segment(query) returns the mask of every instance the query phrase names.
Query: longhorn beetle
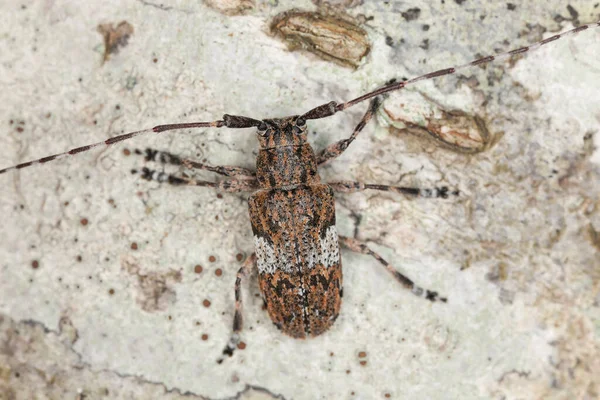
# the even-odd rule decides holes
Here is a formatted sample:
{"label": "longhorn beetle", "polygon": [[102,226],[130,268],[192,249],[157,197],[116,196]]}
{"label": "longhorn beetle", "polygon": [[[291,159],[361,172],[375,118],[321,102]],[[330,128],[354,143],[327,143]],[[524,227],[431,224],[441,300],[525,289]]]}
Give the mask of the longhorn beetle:
{"label": "longhorn beetle", "polygon": [[[119,135],[98,143],[86,145],[0,170],[0,174],[78,154],[102,146],[109,146],[141,135],[193,128],[256,128],[260,148],[256,163],[256,171],[233,166],[211,166],[190,160],[165,152],[146,149],[146,160],[206,170],[231,178],[220,183],[193,179],[183,175],[166,174],[145,168],[131,171],[145,179],[177,185],[210,187],[224,192],[253,192],[248,200],[250,217],[255,243],[255,251],[243,264],[237,273],[235,284],[235,310],[233,322],[233,334],[223,350],[223,355],[232,355],[240,340],[239,335],[243,325],[241,286],[242,281],[254,268],[258,269],[258,278],[261,293],[271,320],[284,333],[295,338],[315,337],[327,331],[338,317],[343,293],[341,264],[339,246],[374,257],[401,285],[427,300],[446,302],[446,298],[434,291],[417,286],[412,280],[392,267],[386,260],[354,238],[338,236],[335,225],[334,191],[353,192],[369,189],[430,198],[446,198],[459,192],[444,186],[428,189],[344,181],[321,183],[317,168],[341,155],[372,118],[380,103],[379,96],[427,79],[453,74],[460,70],[504,59],[533,50],[566,36],[599,26],[599,22],[578,27],[526,46],[492,56],[488,56],[457,66],[436,71],[405,81],[388,83],[380,88],[344,103],[328,102],[300,115],[259,120],[244,116],[224,115],[222,120],[161,125],[148,129]],[[349,137],[332,144],[316,155],[307,141],[307,121],[325,118],[371,98],[368,109]]]}

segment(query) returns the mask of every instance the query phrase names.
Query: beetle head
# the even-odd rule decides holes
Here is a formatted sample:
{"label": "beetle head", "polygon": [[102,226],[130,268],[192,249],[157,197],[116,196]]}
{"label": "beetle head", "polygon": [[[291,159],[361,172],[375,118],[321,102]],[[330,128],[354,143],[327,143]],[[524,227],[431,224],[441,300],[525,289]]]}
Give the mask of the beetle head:
{"label": "beetle head", "polygon": [[261,148],[265,149],[270,148],[293,146],[300,146],[306,143],[307,133],[306,119],[301,116],[292,116],[290,117],[263,120],[257,128],[257,135]]}

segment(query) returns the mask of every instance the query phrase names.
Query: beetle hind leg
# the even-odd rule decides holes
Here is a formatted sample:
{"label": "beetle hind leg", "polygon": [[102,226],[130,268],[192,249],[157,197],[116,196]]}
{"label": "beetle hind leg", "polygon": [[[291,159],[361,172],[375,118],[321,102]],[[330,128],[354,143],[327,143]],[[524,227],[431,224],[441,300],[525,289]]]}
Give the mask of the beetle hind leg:
{"label": "beetle hind leg", "polygon": [[373,251],[365,244],[353,238],[341,236],[339,236],[339,243],[344,247],[354,252],[356,252],[374,257],[380,263],[392,274],[397,281],[414,294],[420,297],[423,297],[433,302],[437,301],[446,302],[448,298],[439,296],[438,292],[429,290],[416,285],[411,279],[395,269],[384,259],[380,255]]}
{"label": "beetle hind leg", "polygon": [[243,327],[243,317],[242,313],[243,309],[241,287],[242,280],[248,276],[254,268],[256,264],[256,255],[254,252],[242,265],[238,271],[236,276],[235,287],[235,308],[233,324],[233,332],[228,342],[223,350],[222,355],[217,361],[220,365],[228,355],[230,358],[240,343],[240,333]]}

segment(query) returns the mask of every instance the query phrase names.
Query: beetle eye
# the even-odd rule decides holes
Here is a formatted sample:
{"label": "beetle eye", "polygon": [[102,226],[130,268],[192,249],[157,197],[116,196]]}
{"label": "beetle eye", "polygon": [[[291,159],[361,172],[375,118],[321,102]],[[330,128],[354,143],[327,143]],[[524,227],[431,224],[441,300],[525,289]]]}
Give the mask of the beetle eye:
{"label": "beetle eye", "polygon": [[306,120],[304,118],[300,117],[296,119],[295,125],[299,127],[301,127],[305,125],[306,124]]}
{"label": "beetle eye", "polygon": [[266,132],[268,127],[266,123],[265,122],[261,122],[261,124],[257,127],[258,131],[258,133],[263,137]]}

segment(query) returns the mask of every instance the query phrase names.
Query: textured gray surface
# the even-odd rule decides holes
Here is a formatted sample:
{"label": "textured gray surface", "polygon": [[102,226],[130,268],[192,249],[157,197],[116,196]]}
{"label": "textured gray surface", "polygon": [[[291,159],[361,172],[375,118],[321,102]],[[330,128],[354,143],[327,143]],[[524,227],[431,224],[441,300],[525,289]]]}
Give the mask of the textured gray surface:
{"label": "textured gray surface", "polygon": [[[355,179],[373,183],[457,186],[464,193],[458,201],[414,200],[374,192],[339,196],[338,230],[364,240],[418,282],[448,295],[449,304],[431,305],[400,288],[372,259],[344,252],[345,296],[341,316],[328,334],[306,342],[281,336],[262,309],[255,281],[245,286],[246,348],[219,367],[215,362],[229,334],[233,312],[233,285],[238,253],[251,254],[252,240],[244,198],[200,189],[173,188],[139,180],[128,172],[143,160],[124,156],[122,149],[151,146],[217,164],[252,166],[257,147],[253,132],[210,130],[147,137],[70,159],[1,176],[0,281],[0,396],[73,398],[78,391],[94,398],[184,396],[228,397],[252,384],[293,399],[367,398],[489,399],[594,399],[599,395],[600,325],[599,199],[600,31],[589,31],[547,47],[520,60],[421,84],[417,89],[445,106],[483,116],[499,143],[475,157],[459,154],[387,128],[383,120],[371,124],[341,158],[322,170],[324,179]],[[227,16],[192,0],[157,4],[150,1],[16,2],[0,1],[0,120],[2,124],[1,166],[10,165],[160,123],[218,119],[224,112],[261,118],[299,113],[329,100],[348,100],[392,78],[409,77],[462,63],[497,50],[508,50],[571,27],[563,1],[519,2],[480,6],[454,0],[423,6],[420,2],[366,2],[346,11],[365,22],[373,51],[355,72],[304,53],[290,53],[279,39],[267,35],[269,18],[292,7],[290,2],[260,1],[243,16]],[[363,111],[364,105],[311,125],[315,149],[348,135]],[[135,27],[128,45],[102,65],[103,43],[96,26],[124,20]],[[588,1],[570,1],[581,23],[598,20],[598,10]],[[419,17],[407,22],[406,12],[420,6]],[[295,0],[293,7],[314,9],[312,2]],[[193,272],[197,263],[205,267],[201,275]],[[357,354],[367,352],[363,367]]]}

